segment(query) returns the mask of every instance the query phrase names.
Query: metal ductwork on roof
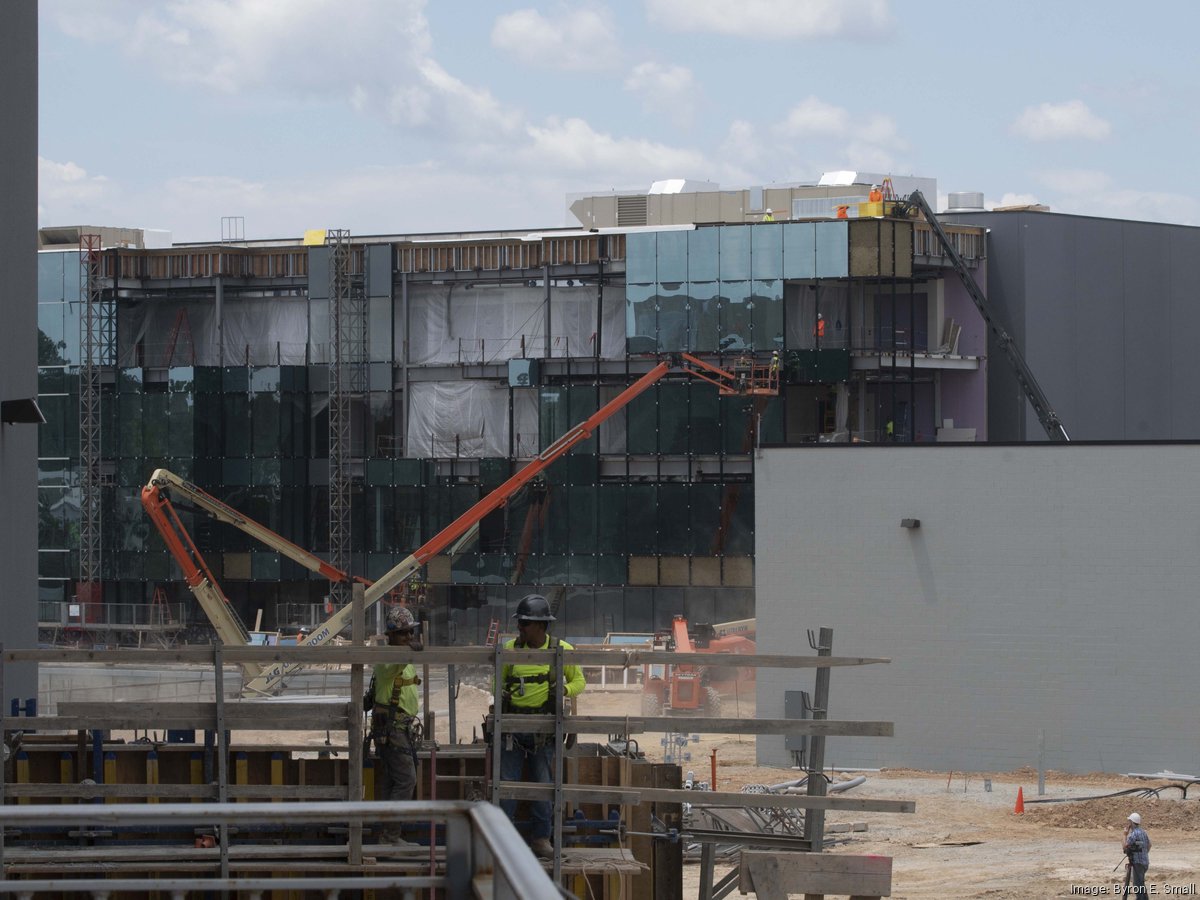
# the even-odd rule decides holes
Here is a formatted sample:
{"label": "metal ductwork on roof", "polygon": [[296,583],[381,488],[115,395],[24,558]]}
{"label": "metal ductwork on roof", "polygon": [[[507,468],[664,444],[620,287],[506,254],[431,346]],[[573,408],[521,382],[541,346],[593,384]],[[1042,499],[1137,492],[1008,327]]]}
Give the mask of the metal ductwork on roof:
{"label": "metal ductwork on roof", "polygon": [[984,192],[950,192],[948,196],[948,205],[945,213],[977,212],[984,211]]}

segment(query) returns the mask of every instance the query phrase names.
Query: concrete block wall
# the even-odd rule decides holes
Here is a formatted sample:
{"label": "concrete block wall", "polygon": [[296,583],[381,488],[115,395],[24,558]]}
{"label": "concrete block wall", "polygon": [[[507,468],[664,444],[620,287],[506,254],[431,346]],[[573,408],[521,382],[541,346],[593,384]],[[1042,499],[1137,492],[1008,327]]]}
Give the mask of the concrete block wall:
{"label": "concrete block wall", "polygon": [[[895,721],[895,738],[830,738],[826,759],[831,765],[997,771],[1038,765],[1039,731],[1044,733],[1046,766],[1063,771],[1200,772],[1200,718],[1196,714],[1195,686],[1200,680],[1200,478],[1200,444],[998,446],[825,446],[765,450],[756,469],[756,605],[760,653],[809,653],[805,629],[834,628],[833,654],[892,658],[890,665],[832,670],[830,718]],[[783,690],[813,688],[811,671],[759,670],[758,715],[783,716]],[[781,737],[759,739],[760,763],[791,764]],[[919,530],[900,527],[903,518],[921,519]]]}

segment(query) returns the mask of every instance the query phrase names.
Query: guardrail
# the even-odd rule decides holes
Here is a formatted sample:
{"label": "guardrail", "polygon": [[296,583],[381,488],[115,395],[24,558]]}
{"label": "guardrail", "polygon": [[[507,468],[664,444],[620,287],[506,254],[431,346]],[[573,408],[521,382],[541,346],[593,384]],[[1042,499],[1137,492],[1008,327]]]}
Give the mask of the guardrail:
{"label": "guardrail", "polygon": [[[561,895],[507,817],[496,807],[462,801],[360,802],[308,802],[289,803],[286,815],[290,823],[323,825],[344,822],[361,830],[364,821],[395,822],[433,822],[444,826],[444,861],[437,875],[396,874],[368,875],[348,871],[341,874],[319,874],[309,877],[267,875],[251,877],[232,877],[229,841],[201,853],[181,853],[206,859],[220,871],[215,877],[143,878],[100,877],[15,880],[0,879],[0,894],[16,894],[23,897],[44,893],[87,890],[106,897],[112,892],[165,891],[178,898],[203,890],[288,891],[328,891],[383,889],[412,891],[420,889],[441,890],[447,898],[488,897],[557,900]],[[53,828],[78,829],[82,826],[102,826],[216,824],[225,832],[231,825],[268,824],[280,820],[280,806],[268,803],[211,803],[200,806],[189,804],[7,807],[4,812],[3,829]],[[61,851],[62,872],[69,873],[80,852],[78,847]],[[283,869],[287,851],[280,847],[276,863]],[[3,869],[5,848],[0,840],[0,873]],[[362,866],[361,849],[351,865]]]}
{"label": "guardrail", "polygon": [[[534,650],[499,647],[432,647],[418,652],[408,648],[365,645],[190,647],[162,650],[71,650],[56,648],[0,651],[0,688],[5,664],[25,661],[166,664],[211,664],[214,668],[216,701],[211,703],[154,703],[64,704],[61,716],[0,717],[0,737],[16,729],[41,731],[153,727],[201,727],[216,733],[219,766],[215,787],[218,802],[276,797],[290,801],[305,796],[344,797],[341,803],[354,813],[363,796],[363,722],[358,699],[363,693],[363,665],[400,662],[448,666],[448,683],[453,686],[455,666],[487,667],[497,674],[508,663],[544,663],[555,653],[560,672],[568,659],[574,665],[629,668],[650,665],[817,669],[817,714],[811,719],[728,719],[705,716],[593,716],[564,714],[560,695],[555,716],[495,714],[494,733],[554,733],[557,748],[567,733],[625,737],[645,732],[696,732],[811,736],[811,768],[821,771],[826,736],[892,736],[892,722],[835,721],[825,718],[831,669],[890,662],[883,658],[835,657],[829,652],[832,634],[823,628],[817,656],[720,654],[626,648]],[[348,785],[304,794],[304,790],[229,786],[229,729],[252,727],[284,730],[343,729],[348,733]],[[247,662],[291,666],[306,664],[351,666],[349,702],[281,704],[226,699],[223,667]],[[563,783],[563,753],[557,753],[553,785],[501,781],[498,754],[492,754],[491,797],[553,798],[555,845],[560,847],[564,800],[635,805],[641,802],[696,803],[695,792],[671,789],[615,788]],[[810,795],[753,799],[743,795],[707,793],[705,802],[807,809],[805,833],[812,849],[821,849],[825,809],[913,812],[915,803],[824,796],[824,779],[810,779]],[[13,784],[14,797],[49,797],[53,788],[63,797],[153,797],[157,789],[164,799],[214,795],[210,785],[140,786],[68,786]],[[352,861],[361,854],[361,827],[352,830],[348,850]],[[353,625],[358,640],[364,639],[362,611]],[[455,714],[454,691],[449,690],[452,743]],[[554,859],[554,882],[561,879],[561,859]],[[499,710],[500,679],[495,677],[495,708]],[[0,848],[10,821],[0,822]],[[0,804],[4,803],[5,785],[0,779]],[[197,807],[202,816],[209,803]],[[278,822],[280,806],[272,807]],[[361,604],[361,587],[354,592]]]}

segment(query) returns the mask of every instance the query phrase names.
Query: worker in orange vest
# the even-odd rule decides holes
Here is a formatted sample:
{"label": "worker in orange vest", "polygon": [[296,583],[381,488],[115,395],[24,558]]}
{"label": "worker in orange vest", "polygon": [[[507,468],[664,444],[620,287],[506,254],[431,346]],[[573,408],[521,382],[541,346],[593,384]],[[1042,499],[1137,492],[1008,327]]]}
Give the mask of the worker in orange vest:
{"label": "worker in orange vest", "polygon": [[869,202],[882,202],[883,198],[883,193],[878,185],[872,185],[868,198]]}
{"label": "worker in orange vest", "polygon": [[822,339],[825,335],[825,322],[822,314],[819,311],[816,316],[816,320],[813,331],[815,337]]}

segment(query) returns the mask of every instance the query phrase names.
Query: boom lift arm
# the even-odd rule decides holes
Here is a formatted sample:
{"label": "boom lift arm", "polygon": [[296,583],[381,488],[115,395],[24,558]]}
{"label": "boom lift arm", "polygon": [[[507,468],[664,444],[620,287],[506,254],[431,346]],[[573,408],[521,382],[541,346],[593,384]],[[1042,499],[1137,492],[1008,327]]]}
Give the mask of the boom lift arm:
{"label": "boom lift arm", "polygon": [[920,191],[913,191],[906,201],[908,206],[920,211],[931,228],[945,253],[983,318],[991,330],[1012,368],[1019,384],[1050,440],[1065,442],[1070,440],[1066,430],[1013,339],[994,317],[985,295],[948,237],[930,206]]}
{"label": "boom lift arm", "polygon": [[[367,586],[363,604],[368,608],[444,551],[455,554],[473,540],[484,517],[505,505],[516,493],[579,443],[589,438],[599,426],[675,368],[716,385],[722,394],[778,394],[778,368],[741,358],[730,371],[685,353],[660,362],[587,419],[575,425],[518,471],[374,583],[355,577]],[[246,644],[247,632],[215,582],[163,491],[176,491],[219,520],[235,526],[307,568],[334,581],[346,580],[350,576],[240,514],[185,480],[159,468],[141,494],[144,506],[159,530],[222,641],[231,644]],[[298,667],[276,662],[248,672],[243,693],[272,693],[281,685],[284,675]],[[304,647],[324,644],[349,626],[353,612],[349,605],[337,611],[299,643]]]}

